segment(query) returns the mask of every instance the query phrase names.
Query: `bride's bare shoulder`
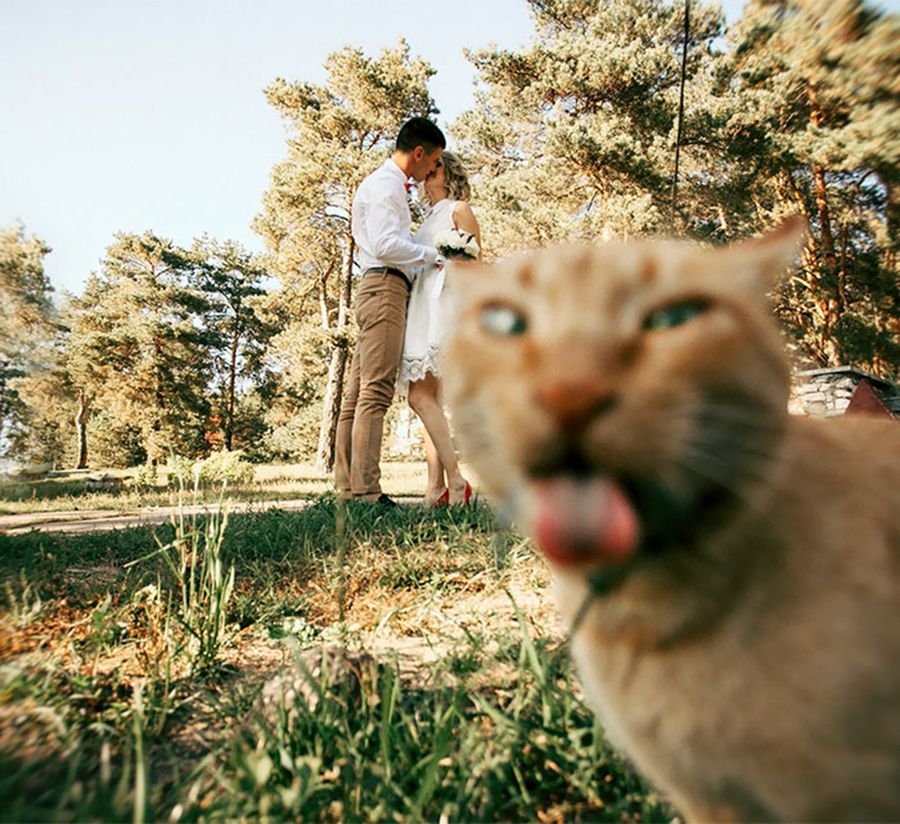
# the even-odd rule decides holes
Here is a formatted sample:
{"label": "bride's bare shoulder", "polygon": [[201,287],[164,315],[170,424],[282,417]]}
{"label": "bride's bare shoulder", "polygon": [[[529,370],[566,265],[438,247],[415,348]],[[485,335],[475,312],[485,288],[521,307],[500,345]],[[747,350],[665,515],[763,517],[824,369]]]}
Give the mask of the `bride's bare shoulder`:
{"label": "bride's bare shoulder", "polygon": [[454,218],[462,216],[474,219],[474,213],[468,201],[462,200],[456,200],[454,204],[452,212]]}
{"label": "bride's bare shoulder", "polygon": [[460,200],[456,202],[453,208],[452,216],[453,225],[464,231],[468,232],[476,236],[480,244],[480,228],[476,217],[471,207],[467,201]]}

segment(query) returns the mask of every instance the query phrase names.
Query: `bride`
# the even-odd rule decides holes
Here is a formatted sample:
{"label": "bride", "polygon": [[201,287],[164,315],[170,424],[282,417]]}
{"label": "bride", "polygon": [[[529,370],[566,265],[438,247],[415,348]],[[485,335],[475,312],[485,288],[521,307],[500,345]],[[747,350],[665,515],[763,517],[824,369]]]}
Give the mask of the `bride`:
{"label": "bride", "polygon": [[[468,503],[473,489],[461,473],[442,404],[440,391],[441,353],[448,329],[450,295],[442,286],[444,273],[433,265],[420,271],[413,284],[409,301],[403,353],[398,378],[398,390],[401,397],[408,397],[409,404],[424,423],[428,481],[424,504],[429,507]],[[424,195],[431,208],[425,220],[414,236],[415,243],[431,245],[436,234],[454,227],[473,236],[481,248],[480,228],[469,204],[470,188],[464,168],[456,156],[445,151],[435,169],[423,183]]]}

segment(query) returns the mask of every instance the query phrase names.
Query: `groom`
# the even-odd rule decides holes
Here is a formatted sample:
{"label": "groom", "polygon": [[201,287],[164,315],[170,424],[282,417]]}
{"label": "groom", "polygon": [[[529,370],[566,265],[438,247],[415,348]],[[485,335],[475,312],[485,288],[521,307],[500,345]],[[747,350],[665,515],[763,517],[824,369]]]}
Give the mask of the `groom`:
{"label": "groom", "polygon": [[415,268],[441,261],[436,248],[413,243],[410,231],[411,221],[406,192],[408,178],[421,182],[436,168],[447,140],[433,121],[416,116],[401,126],[392,157],[362,181],[353,199],[351,214],[352,233],[357,249],[357,261],[362,272],[356,299],[358,337],[352,360],[349,381],[341,407],[336,437],[335,486],[338,497],[390,506],[397,504],[381,491],[379,466],[384,416],[392,400],[402,352],[408,299]]}

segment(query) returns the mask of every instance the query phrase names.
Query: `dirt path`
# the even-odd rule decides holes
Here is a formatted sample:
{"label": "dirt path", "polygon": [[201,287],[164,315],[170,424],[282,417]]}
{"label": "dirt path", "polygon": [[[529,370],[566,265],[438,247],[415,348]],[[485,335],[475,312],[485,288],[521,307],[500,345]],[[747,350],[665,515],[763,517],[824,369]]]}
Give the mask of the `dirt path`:
{"label": "dirt path", "polygon": [[[19,535],[33,531],[67,533],[79,533],[125,529],[171,522],[181,512],[187,516],[210,513],[218,507],[212,503],[180,507],[159,507],[140,509],[114,510],[77,510],[22,513],[0,516],[0,535]],[[311,505],[314,499],[303,499],[228,503],[228,513],[260,512],[275,509],[289,511],[301,510]],[[422,499],[413,497],[398,497],[398,502],[409,505],[420,503]]]}

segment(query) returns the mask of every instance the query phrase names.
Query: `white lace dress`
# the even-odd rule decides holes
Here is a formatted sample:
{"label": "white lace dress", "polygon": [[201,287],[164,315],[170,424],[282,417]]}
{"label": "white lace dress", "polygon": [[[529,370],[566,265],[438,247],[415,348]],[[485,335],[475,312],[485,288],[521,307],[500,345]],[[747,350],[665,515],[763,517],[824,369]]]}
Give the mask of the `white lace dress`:
{"label": "white lace dress", "polygon": [[[397,380],[397,391],[401,398],[407,397],[409,383],[423,379],[428,372],[438,377],[441,373],[441,351],[447,336],[452,309],[450,304],[451,296],[443,286],[444,273],[433,266],[427,266],[419,271],[413,283],[409,300],[403,352]],[[434,236],[439,232],[452,228],[453,224],[452,214],[457,201],[445,199],[435,204],[414,236],[415,242],[430,245]]]}

